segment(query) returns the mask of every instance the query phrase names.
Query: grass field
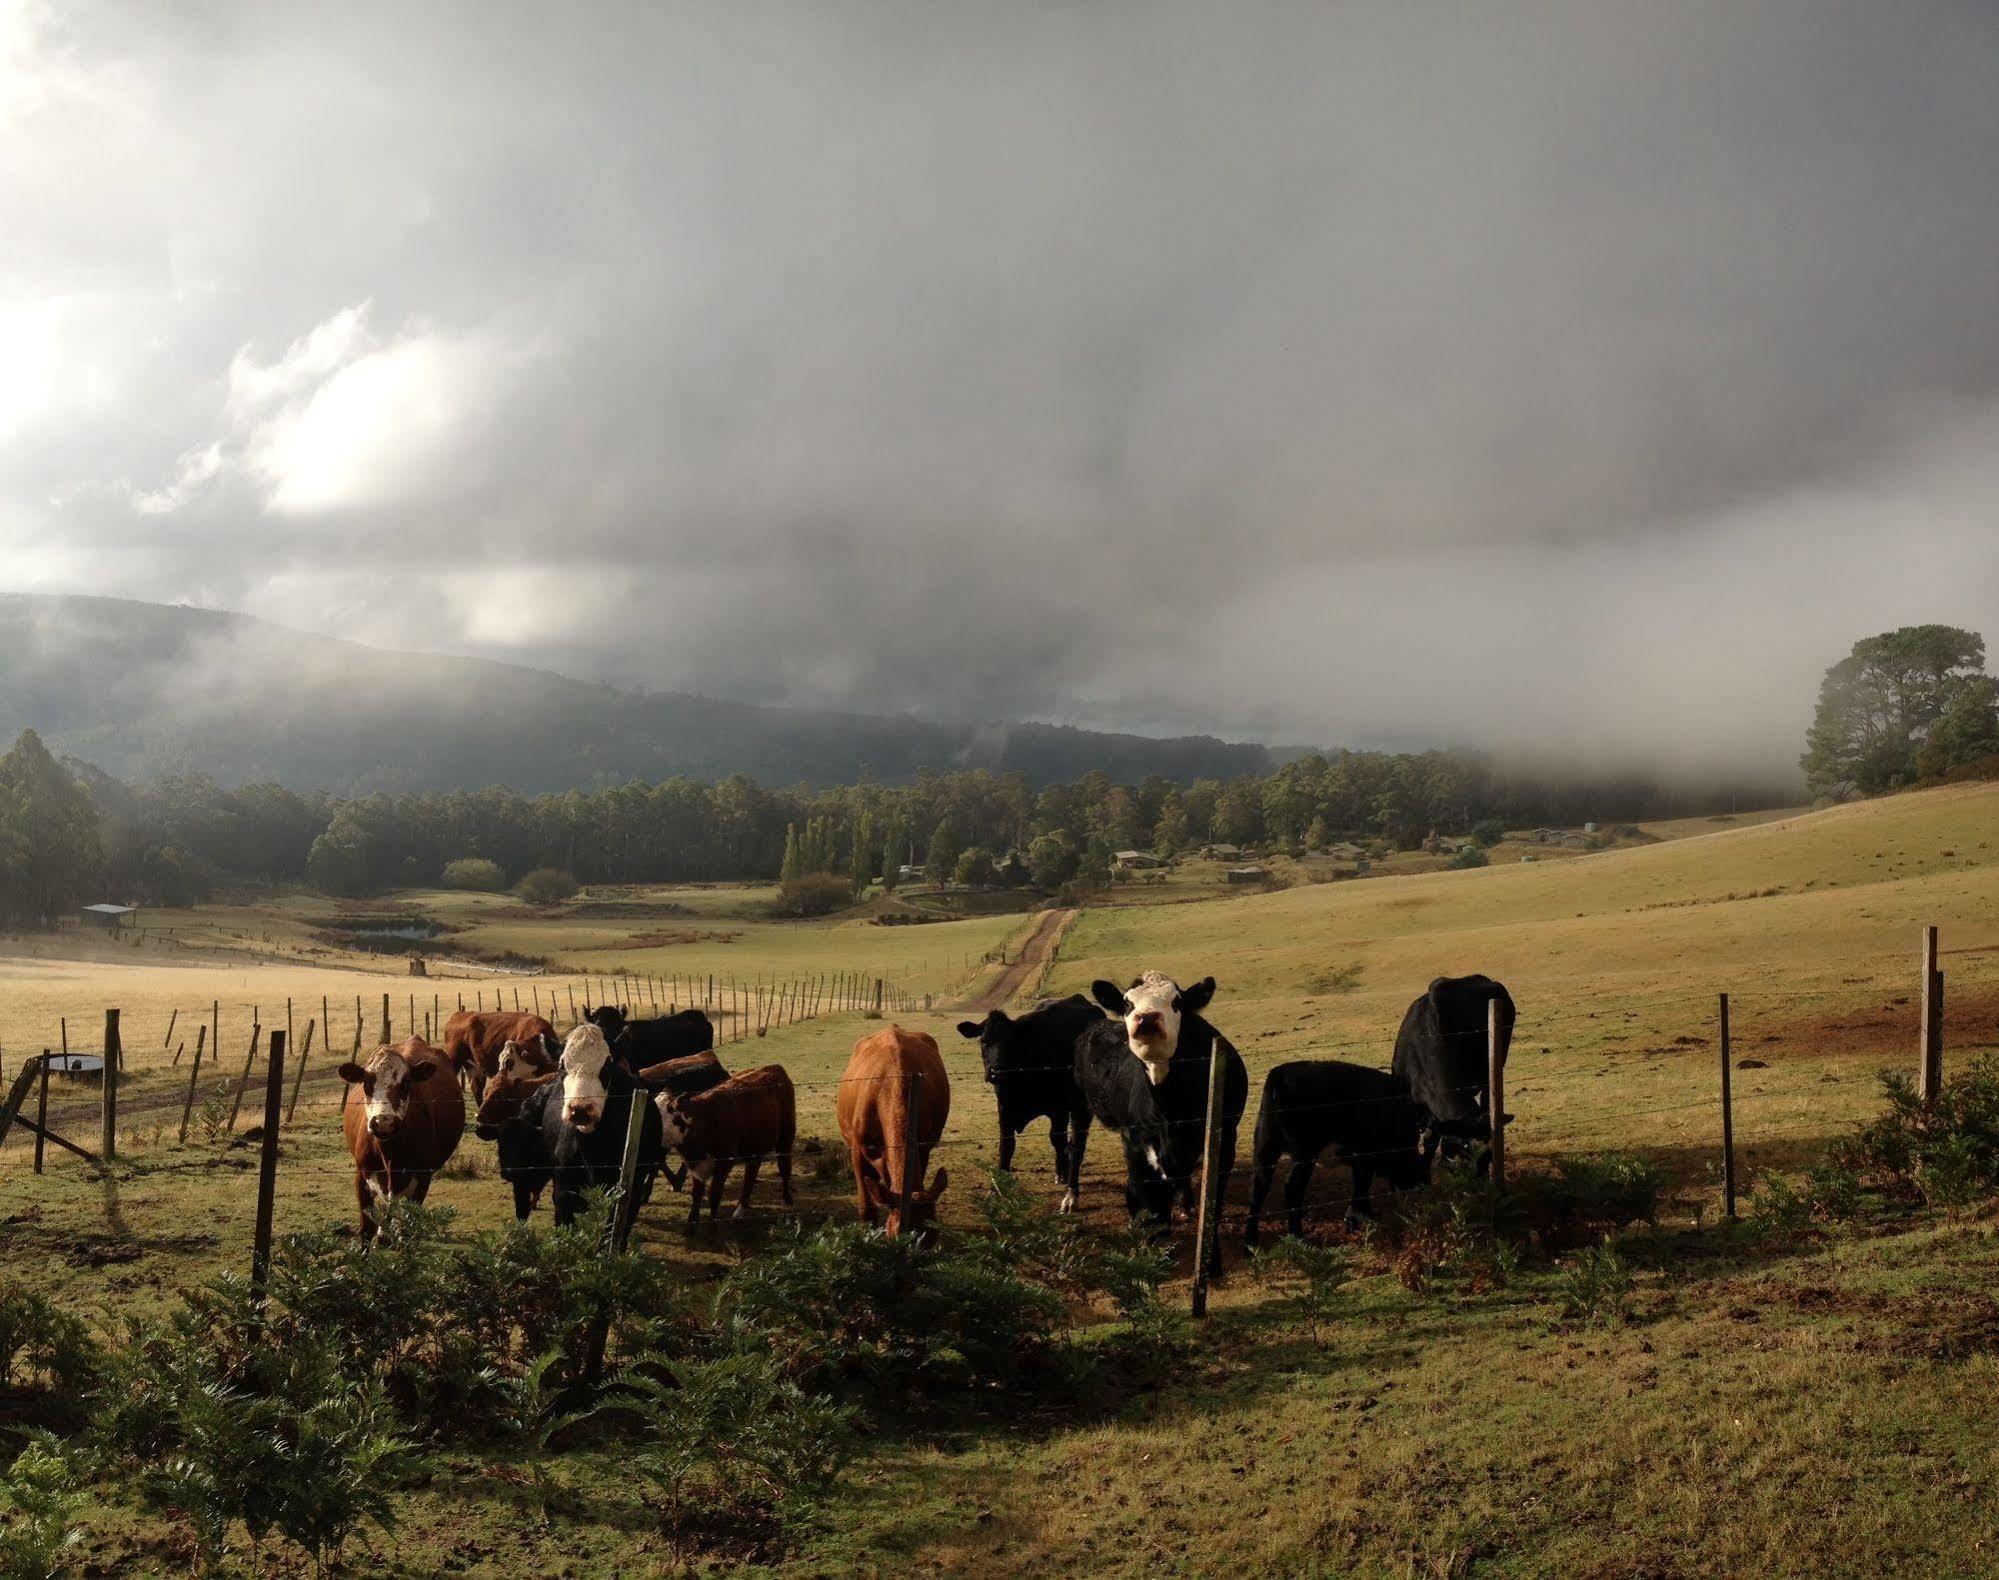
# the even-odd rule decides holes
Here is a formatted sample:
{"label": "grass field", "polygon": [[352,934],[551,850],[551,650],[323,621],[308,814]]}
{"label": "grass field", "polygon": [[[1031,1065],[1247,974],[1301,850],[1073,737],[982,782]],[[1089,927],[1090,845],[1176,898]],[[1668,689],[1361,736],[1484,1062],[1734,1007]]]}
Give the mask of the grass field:
{"label": "grass field", "polygon": [[[1433,975],[1483,970],[1506,980],[1521,1010],[1507,1092],[1519,1164],[1604,1147],[1646,1154],[1674,1183],[1659,1229],[1626,1236],[1638,1286],[1622,1326],[1585,1331],[1550,1317],[1551,1268],[1477,1295],[1413,1293],[1386,1275],[1359,1282],[1323,1350],[1291,1319],[1281,1294],[1239,1270],[1219,1288],[1206,1346],[1169,1385],[1137,1390],[1118,1408],[870,1444],[783,1566],[802,1574],[1363,1574],[1370,1575],[1991,1574],[1999,1565],[1992,1402],[1999,1379],[1999,1238],[1986,1215],[1777,1240],[1715,1229],[1716,993],[1733,997],[1738,1141],[1752,1170],[1789,1168],[1878,1106],[1877,1071],[1914,1067],[1918,929],[1942,927],[1948,1064],[1999,1046],[1999,788],[1968,786],[1787,818],[1672,830],[1666,842],[1553,861],[1084,911],[1047,978],[1053,991],[1154,966],[1220,983],[1210,1017],[1241,1046],[1254,1075],[1283,1058],[1336,1055],[1385,1066],[1401,1011]],[[112,1314],[154,1307],[179,1286],[248,1257],[249,1152],[149,1134],[145,1115],[128,1120],[128,1161],[108,1179],[65,1157],[34,1179],[18,1134],[0,1150],[0,1267],[9,1277]],[[511,902],[424,894],[400,897],[486,941],[610,969],[718,959],[743,976],[836,966],[906,975],[919,991],[962,992],[980,952],[1024,929],[1020,916],[896,929],[850,923],[793,927],[649,895],[631,905],[688,904],[693,914],[576,917],[572,929],[506,914]],[[155,948],[98,943],[70,962],[22,951],[0,962],[0,1035],[15,1049],[64,1006],[125,1002],[131,1043],[157,1043],[170,1004],[395,995],[428,986],[321,962],[154,964]],[[667,1573],[663,1555],[523,1527],[516,1504],[466,1461],[411,1498],[402,1536],[374,1541],[380,1574]],[[802,1024],[723,1052],[733,1066],[778,1059],[799,1081],[801,1134],[832,1137],[831,1086],[867,1019],[848,1015]],[[324,1100],[286,1137],[278,1227],[322,1226],[352,1215],[351,1176]],[[974,1055],[942,1010],[906,1019],[937,1034],[954,1079],[946,1221],[963,1222],[994,1127]],[[760,1243],[777,1216],[771,1194],[748,1225],[685,1235],[670,1196],[642,1221],[642,1243],[702,1281]],[[488,1150],[469,1142],[434,1197],[470,1228],[507,1216]],[[107,1510],[93,1527],[93,1562],[143,1568],[157,1536],[131,1511]],[[804,1215],[852,1212],[840,1162],[819,1151],[801,1172]],[[1099,1133],[1092,1145],[1085,1206],[1101,1222],[1119,1216],[1115,1141]],[[644,1525],[627,1487],[582,1454],[563,1471],[602,1500],[602,1517]],[[1018,1154],[1023,1181],[1054,1198],[1046,1144],[1036,1132]],[[635,946],[650,930],[742,927],[737,940]],[[1324,1169],[1314,1191],[1322,1215],[1338,1212],[1345,1171]]]}

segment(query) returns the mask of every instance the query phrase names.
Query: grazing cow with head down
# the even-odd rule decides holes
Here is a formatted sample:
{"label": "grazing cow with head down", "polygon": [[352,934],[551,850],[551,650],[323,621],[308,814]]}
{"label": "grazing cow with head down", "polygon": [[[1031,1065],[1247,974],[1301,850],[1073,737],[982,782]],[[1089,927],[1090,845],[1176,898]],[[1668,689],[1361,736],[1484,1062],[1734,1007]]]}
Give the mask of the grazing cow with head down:
{"label": "grazing cow with head down", "polygon": [[[1075,1047],[1083,1029],[1105,1018],[1097,1006],[1081,994],[1042,1003],[1017,1019],[996,1008],[981,1021],[961,1021],[957,1028],[962,1037],[978,1039],[987,1083],[993,1087],[999,1108],[999,1168],[1011,1171],[1017,1136],[1035,1119],[1048,1117],[1058,1179],[1068,1186],[1071,1136],[1078,1122],[1087,1125],[1088,1113],[1075,1079]],[[1065,1199],[1065,1211],[1074,1201]]]}
{"label": "grazing cow with head down", "polygon": [[1299,1061],[1276,1066],[1266,1078],[1254,1134],[1252,1180],[1244,1242],[1253,1247],[1258,1241],[1261,1211],[1281,1156],[1293,1159],[1284,1193],[1290,1234],[1302,1235],[1305,1197],[1318,1155],[1329,1148],[1350,1165],[1353,1186],[1348,1221],[1371,1215],[1370,1190],[1378,1169],[1399,1192],[1425,1183],[1429,1168],[1419,1148],[1427,1116],[1393,1073],[1337,1061]]}
{"label": "grazing cow with head down", "polygon": [[1515,1006],[1504,985],[1488,977],[1476,975],[1459,978],[1438,977],[1408,1009],[1397,1035],[1391,1069],[1429,1116],[1423,1154],[1429,1161],[1441,1147],[1447,1157],[1476,1153],[1481,1173],[1489,1166],[1488,1067],[1488,1005],[1497,1003],[1498,1060],[1503,1070],[1515,1023]]}
{"label": "grazing cow with head down", "polygon": [[[948,1172],[941,1166],[926,1187],[922,1179],[931,1154],[941,1139],[950,1106],[949,1080],[934,1038],[893,1025],[858,1041],[837,1093],[837,1117],[855,1175],[862,1216],[872,1225],[878,1208],[887,1210],[886,1233],[925,1232],[935,1219],[937,1200],[948,1184]],[[907,1147],[912,1091],[915,1097],[913,1158]],[[900,1206],[905,1180],[913,1181],[906,1220]]]}
{"label": "grazing cow with head down", "polygon": [[775,1157],[783,1204],[792,1206],[791,1168],[796,1126],[794,1086],[783,1066],[773,1064],[733,1076],[698,1093],[681,1095],[663,1090],[654,1100],[662,1121],[664,1144],[679,1151],[692,1178],[690,1226],[698,1224],[705,1190],[712,1220],[717,1217],[724,1185],[734,1163],[742,1162],[745,1172],[735,1218],[744,1219],[759,1168],[765,1156]]}
{"label": "grazing cow with head down", "polygon": [[560,1045],[552,1024],[537,1013],[459,1010],[445,1020],[440,1045],[455,1069],[470,1072],[475,1103],[483,1099],[486,1086],[497,1071],[500,1052],[510,1040],[542,1070],[553,1069]]}
{"label": "grazing cow with head down", "polygon": [[703,1011],[692,1008],[647,1019],[632,1019],[626,1007],[616,1006],[586,1007],[584,1020],[600,1028],[617,1057],[634,1069],[713,1050],[714,1036],[712,1023]]}
{"label": "grazing cow with head down", "polygon": [[561,1051],[561,1080],[543,1106],[542,1133],[553,1177],[553,1202],[556,1225],[567,1226],[584,1208],[586,1190],[614,1188],[619,1180],[632,1104],[637,1101],[643,1110],[632,1213],[645,1204],[664,1158],[660,1120],[647,1089],[614,1057],[600,1029],[586,1022],[570,1031]]}
{"label": "grazing cow with head down", "polygon": [[[1127,1164],[1126,1205],[1133,1220],[1145,1213],[1163,1227],[1170,1223],[1173,1198],[1191,1199],[1191,1180],[1203,1161],[1210,1060],[1223,1059],[1219,1155],[1223,1190],[1234,1163],[1238,1127],[1247,1103],[1248,1075],[1238,1052],[1201,1014],[1216,990],[1212,976],[1184,990],[1165,974],[1149,970],[1122,991],[1109,981],[1094,982],[1091,993],[1113,1018],[1086,1026],[1076,1044],[1076,1080],[1087,1104],[1084,1123],[1071,1148],[1069,1198],[1077,1196],[1090,1117],[1121,1133]],[[1220,1270],[1220,1249],[1216,1238],[1209,1270]]]}
{"label": "grazing cow with head down", "polygon": [[544,1133],[545,1107],[560,1095],[561,1070],[539,1071],[511,1041],[503,1047],[495,1074],[475,1115],[474,1131],[482,1139],[496,1141],[500,1176],[512,1186],[517,1220],[525,1221],[554,1175]]}
{"label": "grazing cow with head down", "polygon": [[396,1046],[381,1045],[365,1063],[344,1062],[337,1071],[347,1085],[342,1112],[343,1131],[355,1166],[355,1179],[363,1239],[371,1239],[377,1229],[370,1211],[385,1200],[401,1196],[422,1203],[434,1177],[452,1155],[465,1127],[464,1101],[445,1055],[413,1036]]}

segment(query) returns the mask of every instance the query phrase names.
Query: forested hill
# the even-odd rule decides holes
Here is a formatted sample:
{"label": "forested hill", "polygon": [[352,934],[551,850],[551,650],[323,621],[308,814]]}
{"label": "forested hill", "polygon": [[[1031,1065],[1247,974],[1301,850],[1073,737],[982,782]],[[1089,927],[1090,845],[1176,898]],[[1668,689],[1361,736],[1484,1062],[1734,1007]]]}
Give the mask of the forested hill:
{"label": "forested hill", "polygon": [[225,786],[264,781],[343,795],[504,785],[535,794],[686,775],[710,780],[745,772],[767,785],[907,779],[922,767],[1024,771],[1036,785],[1073,780],[1094,769],[1131,784],[1155,774],[1180,782],[1270,771],[1280,757],[1266,747],[1201,737],[1155,739],[1034,724],[948,726],[907,718],[751,706],[680,693],[640,694],[492,661],[393,652],[294,631],[244,616],[123,600],[0,594],[0,743],[32,727],[59,753],[85,759],[128,782],[198,772]]}

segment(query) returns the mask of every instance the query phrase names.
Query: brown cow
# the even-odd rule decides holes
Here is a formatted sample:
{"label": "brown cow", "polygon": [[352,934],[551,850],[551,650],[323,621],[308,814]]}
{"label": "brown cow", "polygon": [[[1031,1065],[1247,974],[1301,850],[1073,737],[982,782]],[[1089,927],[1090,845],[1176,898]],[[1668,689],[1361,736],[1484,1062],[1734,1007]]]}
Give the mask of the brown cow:
{"label": "brown cow", "polygon": [[499,1173],[512,1188],[517,1220],[526,1221],[553,1175],[542,1130],[542,1106],[556,1094],[546,1094],[535,1104],[536,1094],[561,1082],[561,1068],[537,1072],[516,1043],[508,1042],[501,1051],[498,1068],[475,1115],[474,1131],[482,1139],[496,1142]]}
{"label": "brown cow", "polygon": [[741,1073],[698,1093],[660,1092],[654,1100],[663,1121],[663,1141],[682,1154],[692,1179],[690,1225],[698,1224],[705,1188],[712,1222],[719,1214],[719,1202],[732,1164],[741,1161],[745,1169],[740,1198],[733,1217],[745,1218],[757,1173],[765,1156],[775,1156],[784,1205],[792,1205],[791,1166],[796,1127],[794,1086],[783,1066],[773,1064]]}
{"label": "brown cow", "polygon": [[[470,1011],[459,1009],[445,1020],[440,1045],[455,1069],[470,1071],[475,1102],[483,1099],[486,1086],[497,1072],[501,1049],[510,1041],[517,1043],[530,1064],[540,1072],[555,1068],[560,1041],[551,1022],[532,1012]],[[547,1048],[540,1040],[547,1037]]]}
{"label": "brown cow", "polygon": [[[864,1219],[873,1224],[877,1206],[887,1209],[887,1234],[897,1236],[905,1226],[919,1232],[935,1220],[937,1199],[948,1183],[947,1171],[940,1167],[926,1188],[921,1181],[931,1153],[940,1141],[950,1108],[949,1080],[935,1040],[927,1034],[908,1032],[896,1024],[857,1042],[837,1097],[838,1122],[849,1150]],[[912,1075],[921,1075],[915,1127],[916,1158],[907,1159],[905,1143]],[[899,1206],[907,1166],[913,1183],[906,1226]]]}
{"label": "brown cow", "polygon": [[453,1154],[465,1127],[464,1101],[444,1053],[413,1036],[396,1046],[381,1045],[365,1064],[343,1063],[337,1072],[348,1085],[343,1106],[343,1130],[353,1160],[363,1239],[371,1239],[376,1231],[370,1208],[395,1196],[423,1202],[435,1175]]}

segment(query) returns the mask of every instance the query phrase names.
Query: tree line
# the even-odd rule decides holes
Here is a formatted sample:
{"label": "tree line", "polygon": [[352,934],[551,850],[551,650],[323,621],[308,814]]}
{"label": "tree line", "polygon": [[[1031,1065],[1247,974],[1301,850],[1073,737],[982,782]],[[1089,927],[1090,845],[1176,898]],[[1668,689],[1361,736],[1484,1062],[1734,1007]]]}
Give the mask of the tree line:
{"label": "tree line", "polygon": [[1025,773],[920,770],[906,783],[772,789],[741,773],[712,782],[684,777],[530,797],[505,789],[337,798],[260,783],[228,790],[200,776],[169,776],[135,787],[81,763],[58,763],[31,730],[0,761],[0,922],[41,926],[99,897],[168,906],[197,903],[224,886],[294,883],[345,896],[439,883],[452,862],[490,861],[509,882],[547,868],[585,884],[790,879],[831,872],[857,891],[878,882],[894,888],[905,865],[947,882],[1025,881],[1047,888],[1104,881],[1115,851],[1144,848],[1168,855],[1218,841],[1250,848],[1309,848],[1352,837],[1412,848],[1432,833],[1462,833],[1493,819],[1511,826],[1688,815],[1746,794],[1724,785],[1692,793],[1637,776],[1589,781],[1509,770],[1483,754],[1461,751],[1306,754],[1269,773],[1177,783],[1157,774],[1125,784],[1100,771],[1037,790]]}

